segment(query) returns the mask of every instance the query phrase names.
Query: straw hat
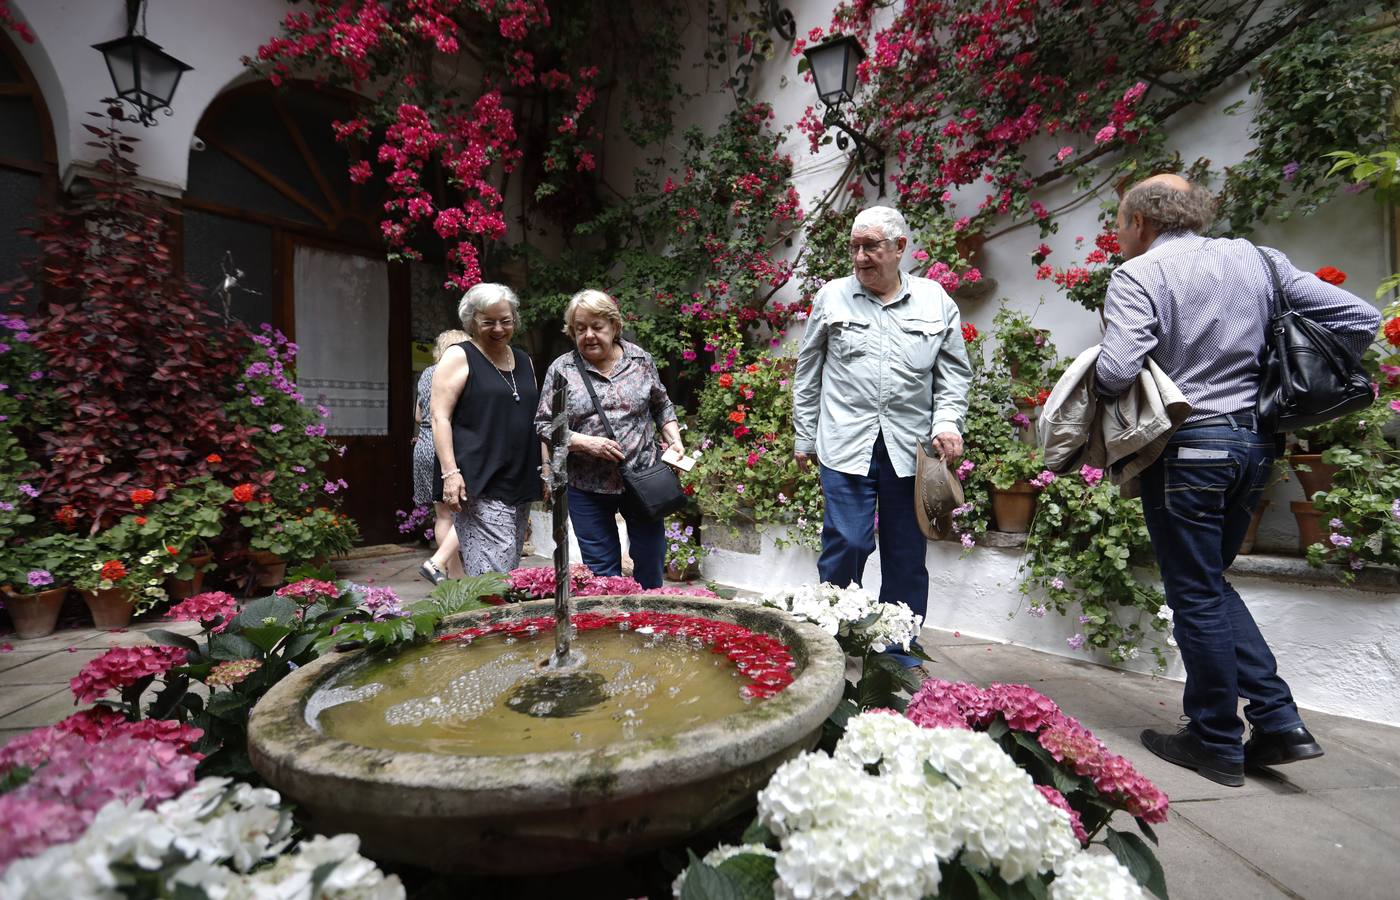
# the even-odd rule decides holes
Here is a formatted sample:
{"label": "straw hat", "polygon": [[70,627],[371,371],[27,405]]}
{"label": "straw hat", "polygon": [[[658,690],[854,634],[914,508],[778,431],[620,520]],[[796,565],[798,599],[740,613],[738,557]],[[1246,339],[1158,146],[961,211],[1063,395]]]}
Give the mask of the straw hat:
{"label": "straw hat", "polygon": [[929,441],[920,441],[916,449],[915,498],[915,510],[920,529],[929,540],[945,540],[953,535],[952,510],[964,503],[961,484],[941,457],[933,450]]}

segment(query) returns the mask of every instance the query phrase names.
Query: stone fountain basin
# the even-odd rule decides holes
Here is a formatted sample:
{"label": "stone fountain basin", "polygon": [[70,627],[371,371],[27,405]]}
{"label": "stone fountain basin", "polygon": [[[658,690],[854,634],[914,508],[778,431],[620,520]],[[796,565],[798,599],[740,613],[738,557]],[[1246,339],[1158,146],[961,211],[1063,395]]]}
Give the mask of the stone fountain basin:
{"label": "stone fountain basin", "polygon": [[[782,692],[732,715],[665,738],[623,741],[590,751],[538,753],[487,757],[401,752],[371,748],[328,737],[306,720],[306,699],[366,651],[329,654],[291,673],[266,694],[250,715],[248,743],[253,765],[266,780],[296,804],[318,833],[358,833],[366,855],[443,871],[505,874],[562,871],[601,864],[681,841],[744,812],[780,764],[813,747],[843,691],[845,658],[834,637],[781,611],[743,603],[671,596],[579,597],[578,611],[612,612],[650,610],[728,621],[777,638],[789,647],[797,664],[794,681]],[[535,601],[452,616],[443,623],[444,630],[457,630],[478,623],[553,614],[553,601]]]}

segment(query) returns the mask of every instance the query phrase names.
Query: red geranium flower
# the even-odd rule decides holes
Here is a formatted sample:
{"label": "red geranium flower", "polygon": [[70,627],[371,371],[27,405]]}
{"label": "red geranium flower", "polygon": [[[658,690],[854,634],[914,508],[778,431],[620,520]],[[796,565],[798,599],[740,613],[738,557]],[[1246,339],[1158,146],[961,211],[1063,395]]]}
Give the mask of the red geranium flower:
{"label": "red geranium flower", "polygon": [[143,525],[147,523],[147,517],[141,516],[137,516],[134,520],[137,525]]}
{"label": "red geranium flower", "polygon": [[166,549],[167,553],[173,556],[178,555],[180,551],[179,548],[173,545],[167,545],[165,549]]}
{"label": "red geranium flower", "polygon": [[1334,285],[1340,285],[1346,281],[1347,277],[1346,273],[1332,266],[1325,266],[1316,271],[1316,276],[1327,283]]}
{"label": "red geranium flower", "polygon": [[746,413],[741,410],[736,410],[729,413],[728,417],[729,421],[739,424],[744,422],[746,418]]}
{"label": "red geranium flower", "polygon": [[1394,346],[1400,347],[1400,317],[1396,317],[1391,319],[1385,323],[1384,330],[1384,334],[1388,342]]}
{"label": "red geranium flower", "polygon": [[242,503],[248,503],[253,499],[255,488],[251,483],[244,483],[236,486],[232,490],[232,499],[237,502]]}
{"label": "red geranium flower", "polygon": [[54,517],[63,527],[70,529],[75,526],[77,519],[77,511],[72,505],[66,505],[61,507],[55,512]]}
{"label": "red geranium flower", "polygon": [[738,425],[733,431],[734,437],[741,438],[749,433],[750,429],[744,425]]}
{"label": "red geranium flower", "polygon": [[130,498],[133,503],[139,506],[149,503],[155,499],[155,494],[153,490],[143,488],[134,490],[130,493]]}
{"label": "red geranium flower", "polygon": [[119,581],[128,574],[122,562],[118,560],[109,560],[102,565],[100,572],[101,578],[112,581]]}
{"label": "red geranium flower", "polygon": [[746,372],[750,373],[754,373],[759,371],[760,367],[758,363],[753,363],[746,366]]}
{"label": "red geranium flower", "polygon": [[964,323],[961,328],[963,337],[966,343],[975,340],[978,336],[978,331],[972,323]]}
{"label": "red geranium flower", "polygon": [[205,462],[211,465],[216,465],[222,463],[222,458],[219,454],[211,453],[206,458]]}
{"label": "red geranium flower", "polygon": [[724,373],[719,376],[718,381],[721,387],[728,388],[733,385],[733,376],[729,373]]}

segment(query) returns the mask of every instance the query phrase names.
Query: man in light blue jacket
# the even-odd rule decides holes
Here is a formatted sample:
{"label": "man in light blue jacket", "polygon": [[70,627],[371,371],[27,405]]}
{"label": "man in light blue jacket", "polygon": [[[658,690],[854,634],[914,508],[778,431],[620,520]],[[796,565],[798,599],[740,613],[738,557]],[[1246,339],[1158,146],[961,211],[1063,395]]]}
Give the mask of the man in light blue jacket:
{"label": "man in light blue jacket", "polygon": [[917,443],[931,439],[935,450],[950,464],[962,454],[961,433],[971,375],[957,306],[938,282],[901,272],[900,263],[908,244],[908,225],[896,209],[880,206],[862,210],[853,223],[849,246],[855,274],[826,283],[815,297],[797,362],[794,386],[795,458],[802,470],[816,457],[826,506],[819,567],[821,580],[839,586],[861,583],[865,562],[874,549],[878,510],[882,602],[905,602],[922,618],[926,612],[928,588],[924,537],[918,526],[914,504]]}

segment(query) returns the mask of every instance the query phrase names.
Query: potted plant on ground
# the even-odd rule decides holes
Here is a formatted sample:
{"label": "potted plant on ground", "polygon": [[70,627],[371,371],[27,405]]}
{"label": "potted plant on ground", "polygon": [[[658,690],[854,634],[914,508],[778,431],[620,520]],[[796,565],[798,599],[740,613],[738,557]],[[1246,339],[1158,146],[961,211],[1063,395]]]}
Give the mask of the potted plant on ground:
{"label": "potted plant on ground", "polygon": [[669,580],[679,582],[695,580],[700,576],[699,561],[710,551],[699,542],[695,527],[673,518],[666,526],[665,577]]}
{"label": "potted plant on ground", "polygon": [[9,611],[17,636],[22,639],[43,637],[54,631],[63,601],[91,551],[88,540],[82,536],[63,533],[54,533],[9,546],[0,565],[0,583],[5,584],[5,607]]}

